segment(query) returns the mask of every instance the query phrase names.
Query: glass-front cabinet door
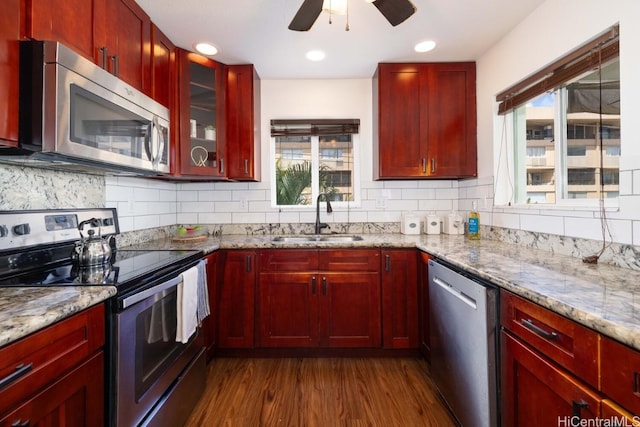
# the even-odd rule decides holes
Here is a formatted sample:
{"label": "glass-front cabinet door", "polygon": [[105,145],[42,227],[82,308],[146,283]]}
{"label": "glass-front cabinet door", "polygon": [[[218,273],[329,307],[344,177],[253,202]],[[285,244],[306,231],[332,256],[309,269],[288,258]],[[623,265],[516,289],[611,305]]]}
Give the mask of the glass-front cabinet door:
{"label": "glass-front cabinet door", "polygon": [[179,96],[180,126],[179,171],[181,175],[192,175],[208,177],[225,177],[225,137],[222,114],[224,103],[222,98],[223,92],[223,79],[222,65],[203,56],[190,52],[179,50],[180,92]]}

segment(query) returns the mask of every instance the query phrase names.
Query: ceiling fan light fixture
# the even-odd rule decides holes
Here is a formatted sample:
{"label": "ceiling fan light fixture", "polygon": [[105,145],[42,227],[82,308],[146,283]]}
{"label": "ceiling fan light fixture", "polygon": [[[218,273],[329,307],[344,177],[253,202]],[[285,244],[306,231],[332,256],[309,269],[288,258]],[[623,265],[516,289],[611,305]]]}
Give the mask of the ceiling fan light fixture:
{"label": "ceiling fan light fixture", "polygon": [[415,51],[419,53],[423,53],[428,52],[434,49],[436,45],[436,42],[431,40],[426,40],[428,41],[423,41],[416,44],[414,48]]}
{"label": "ceiling fan light fixture", "polygon": [[216,47],[209,43],[204,42],[200,42],[195,44],[194,45],[195,50],[200,53],[207,56],[212,56],[218,53],[218,49]]}
{"label": "ceiling fan light fixture", "polygon": [[347,0],[324,0],[323,3],[322,10],[331,14],[341,15],[345,15],[347,12]]}
{"label": "ceiling fan light fixture", "polygon": [[325,52],[324,52],[320,50],[311,50],[306,53],[306,57],[308,60],[317,62],[318,61],[322,61],[326,56]]}

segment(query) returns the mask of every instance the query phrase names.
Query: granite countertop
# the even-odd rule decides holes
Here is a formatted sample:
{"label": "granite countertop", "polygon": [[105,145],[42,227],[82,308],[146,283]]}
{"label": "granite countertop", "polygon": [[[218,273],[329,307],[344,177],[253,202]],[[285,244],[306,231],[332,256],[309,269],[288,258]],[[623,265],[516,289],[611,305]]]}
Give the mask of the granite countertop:
{"label": "granite countertop", "polygon": [[[496,285],[528,299],[634,348],[640,351],[640,271],[601,264],[585,264],[578,258],[491,240],[469,241],[463,236],[439,235],[363,234],[363,240],[354,242],[275,243],[270,235],[227,235],[195,243],[174,243],[168,239],[137,244],[127,249],[195,249],[207,254],[219,249],[304,248],[343,248],[366,247],[395,248],[417,248]],[[39,288],[23,289],[0,289],[0,345],[5,345],[8,336],[22,331],[21,320],[28,324],[24,332],[51,323],[73,309],[64,306],[78,307],[80,300],[92,299],[99,288],[62,288],[47,291]]]}
{"label": "granite countertop", "polygon": [[62,286],[58,287],[28,287],[22,288],[18,287],[0,288],[0,347],[5,345],[85,309],[95,305],[115,295],[117,289],[112,286]]}

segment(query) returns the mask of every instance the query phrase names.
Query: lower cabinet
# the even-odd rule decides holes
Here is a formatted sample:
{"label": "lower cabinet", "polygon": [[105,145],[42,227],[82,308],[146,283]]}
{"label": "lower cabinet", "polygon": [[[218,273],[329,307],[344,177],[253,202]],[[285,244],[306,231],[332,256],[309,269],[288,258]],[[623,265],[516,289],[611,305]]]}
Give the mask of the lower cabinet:
{"label": "lower cabinet", "polygon": [[216,298],[218,279],[219,264],[218,260],[219,256],[219,252],[214,252],[206,256],[207,266],[206,264],[207,283],[207,287],[209,299],[210,315],[203,320],[201,327],[201,334],[203,341],[203,345],[206,349],[207,355],[207,359],[210,359],[214,354],[216,346],[216,325],[217,315]]}
{"label": "lower cabinet", "polygon": [[585,425],[638,425],[640,410],[640,395],[638,389],[640,382],[640,352],[602,335],[571,320],[525,299],[503,290],[501,294],[501,364],[502,426]]}
{"label": "lower cabinet", "polygon": [[428,254],[423,252],[419,252],[418,268],[419,272],[418,303],[418,309],[419,349],[423,356],[428,360],[430,360],[430,323],[429,319],[430,313],[429,290],[428,263],[432,257]]}
{"label": "lower cabinet", "polygon": [[0,426],[98,426],[104,424],[104,371],[105,365],[103,349],[105,338],[105,316],[104,305],[100,304],[76,314],[0,349]]}
{"label": "lower cabinet", "polygon": [[284,249],[260,251],[260,271],[258,287],[258,304],[259,346],[264,347],[315,347],[354,348],[380,347],[381,342],[381,305],[380,300],[379,251],[372,249],[326,250],[291,250]]}
{"label": "lower cabinet", "polygon": [[221,252],[219,260],[223,269],[221,280],[217,285],[217,332],[216,336],[218,348],[254,348],[255,293],[256,271],[255,263],[257,254],[252,250],[226,250]]}
{"label": "lower cabinet", "polygon": [[501,335],[502,356],[501,360],[502,370],[502,426],[532,426],[581,425],[570,423],[582,419],[597,419],[601,412],[601,399],[597,392],[545,358],[504,330]]}
{"label": "lower cabinet", "polygon": [[381,271],[383,310],[382,316],[383,328],[383,348],[418,348],[419,338],[418,307],[418,255],[416,249],[383,249],[381,253],[382,266]]}
{"label": "lower cabinet", "polygon": [[52,426],[59,425],[69,427],[100,426],[104,424],[103,400],[104,392],[104,355],[102,350],[87,361],[30,398],[15,410],[0,419],[0,425],[13,426]]}

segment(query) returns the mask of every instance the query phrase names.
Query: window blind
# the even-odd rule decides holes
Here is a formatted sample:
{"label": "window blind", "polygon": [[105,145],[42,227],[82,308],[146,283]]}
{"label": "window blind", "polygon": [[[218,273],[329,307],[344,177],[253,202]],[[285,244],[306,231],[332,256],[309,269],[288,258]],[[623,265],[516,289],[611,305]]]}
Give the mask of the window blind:
{"label": "window blind", "polygon": [[325,135],[359,134],[360,119],[283,119],[281,120],[271,120],[271,136],[302,136]]}
{"label": "window blind", "polygon": [[604,33],[587,43],[574,50],[560,59],[512,86],[497,95],[496,99],[499,103],[498,114],[505,114],[543,93],[557,89],[565,83],[579,76],[588,71],[597,69],[603,64],[619,56],[619,27],[616,25]]}

